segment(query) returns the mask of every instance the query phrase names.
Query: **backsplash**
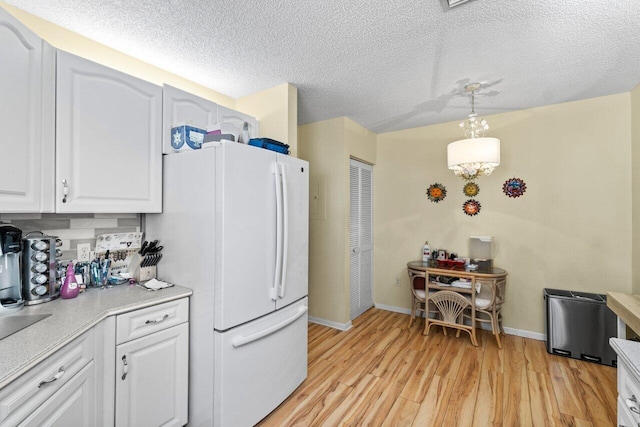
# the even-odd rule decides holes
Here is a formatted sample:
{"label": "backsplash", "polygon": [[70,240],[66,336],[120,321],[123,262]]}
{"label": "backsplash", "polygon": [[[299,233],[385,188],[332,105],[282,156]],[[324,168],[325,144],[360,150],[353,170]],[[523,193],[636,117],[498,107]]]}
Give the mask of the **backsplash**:
{"label": "backsplash", "polygon": [[95,247],[96,239],[99,235],[108,233],[141,232],[141,215],[125,213],[115,214],[44,214],[0,214],[0,223],[8,223],[22,230],[23,236],[32,231],[41,231],[45,234],[59,237],[62,241],[62,248],[63,254],[60,260],[77,259],[77,244],[90,243],[92,251]]}

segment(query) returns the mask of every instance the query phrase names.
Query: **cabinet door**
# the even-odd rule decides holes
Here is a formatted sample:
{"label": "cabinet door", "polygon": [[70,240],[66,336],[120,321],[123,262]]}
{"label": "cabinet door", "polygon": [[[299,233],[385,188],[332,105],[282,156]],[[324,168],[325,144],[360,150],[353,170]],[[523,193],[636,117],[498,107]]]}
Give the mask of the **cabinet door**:
{"label": "cabinet door", "polygon": [[162,91],[160,87],[115,70],[62,51],[58,51],[57,60],[56,131],[56,212],[160,212],[162,187],[162,154],[161,145]]}
{"label": "cabinet door", "polygon": [[18,426],[43,426],[78,427],[99,425],[95,407],[95,384],[94,365],[92,361],[49,399],[40,406]]}
{"label": "cabinet door", "polygon": [[0,170],[0,212],[53,212],[54,134],[55,50],[4,10],[0,7],[0,57],[4,66],[0,66],[0,153],[3,153],[3,161]]}
{"label": "cabinet door", "polygon": [[238,141],[246,144],[248,142],[243,139],[242,131],[245,122],[248,124],[249,138],[255,138],[259,136],[259,123],[257,119],[251,116],[225,107],[220,105],[218,108],[218,122],[223,123],[230,123],[236,126],[239,132],[239,137]]}
{"label": "cabinet door", "polygon": [[163,89],[163,154],[170,154],[177,151],[171,146],[171,127],[181,124],[188,124],[201,129],[207,130],[209,127],[217,122],[218,110],[218,104],[171,86],[164,84]]}
{"label": "cabinet door", "polygon": [[188,395],[188,323],[182,324],[117,346],[116,355],[116,426],[182,426],[187,423]]}

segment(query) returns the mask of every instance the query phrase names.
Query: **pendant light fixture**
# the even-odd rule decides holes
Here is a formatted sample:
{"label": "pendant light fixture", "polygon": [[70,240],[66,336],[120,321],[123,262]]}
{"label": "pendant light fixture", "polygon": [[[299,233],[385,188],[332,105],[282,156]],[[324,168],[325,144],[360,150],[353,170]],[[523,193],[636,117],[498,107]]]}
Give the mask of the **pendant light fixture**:
{"label": "pendant light fixture", "polygon": [[496,138],[484,137],[484,132],[489,129],[487,122],[482,118],[478,118],[475,112],[475,92],[481,87],[480,83],[471,83],[465,86],[465,91],[471,92],[472,108],[471,114],[469,114],[468,119],[460,123],[460,128],[464,130],[467,138],[450,143],[447,148],[448,168],[454,172],[456,176],[459,176],[466,180],[472,180],[480,176],[489,176],[500,163],[500,140]]}

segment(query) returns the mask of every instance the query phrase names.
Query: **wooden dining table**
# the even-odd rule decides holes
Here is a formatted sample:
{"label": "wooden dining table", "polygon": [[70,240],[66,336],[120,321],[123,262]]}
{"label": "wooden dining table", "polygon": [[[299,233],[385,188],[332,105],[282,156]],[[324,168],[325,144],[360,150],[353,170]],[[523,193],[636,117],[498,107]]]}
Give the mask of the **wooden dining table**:
{"label": "wooden dining table", "polygon": [[[436,261],[424,262],[419,260],[407,262],[407,268],[412,272],[422,272],[425,276],[425,306],[429,305],[430,301],[434,301],[438,292],[448,291],[466,296],[470,304],[467,308],[470,312],[471,325],[466,325],[462,317],[453,319],[444,319],[430,318],[427,314],[423,334],[428,335],[431,325],[438,325],[453,328],[469,333],[473,345],[477,347],[476,327],[477,314],[476,297],[480,286],[489,286],[493,300],[493,313],[492,330],[497,340],[499,348],[501,347],[499,334],[501,330],[498,320],[499,312],[496,312],[496,298],[500,293],[503,300],[504,286],[507,273],[504,269],[491,266],[483,266],[474,271],[468,271],[462,266],[452,266]],[[469,287],[459,287],[434,281],[439,277],[455,278],[468,280]],[[498,289],[498,285],[502,285],[503,289]]]}

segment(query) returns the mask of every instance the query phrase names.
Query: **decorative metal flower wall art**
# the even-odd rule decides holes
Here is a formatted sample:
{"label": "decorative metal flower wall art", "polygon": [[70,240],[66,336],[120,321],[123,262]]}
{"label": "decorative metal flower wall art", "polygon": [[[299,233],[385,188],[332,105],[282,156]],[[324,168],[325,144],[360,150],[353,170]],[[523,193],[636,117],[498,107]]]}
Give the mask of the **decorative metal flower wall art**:
{"label": "decorative metal flower wall art", "polygon": [[481,210],[481,206],[480,202],[477,201],[472,199],[470,199],[465,202],[464,201],[463,207],[462,207],[465,214],[469,216],[473,216],[477,215],[480,211]]}
{"label": "decorative metal flower wall art", "polygon": [[469,182],[463,186],[463,192],[466,196],[471,197],[475,197],[479,192],[479,186],[474,182]]}
{"label": "decorative metal flower wall art", "polygon": [[525,193],[526,189],[526,183],[522,179],[514,177],[505,181],[503,185],[503,190],[504,194],[511,198],[519,197]]}
{"label": "decorative metal flower wall art", "polygon": [[441,183],[435,183],[428,187],[427,192],[428,199],[433,202],[437,203],[445,198],[447,193],[446,189]]}

